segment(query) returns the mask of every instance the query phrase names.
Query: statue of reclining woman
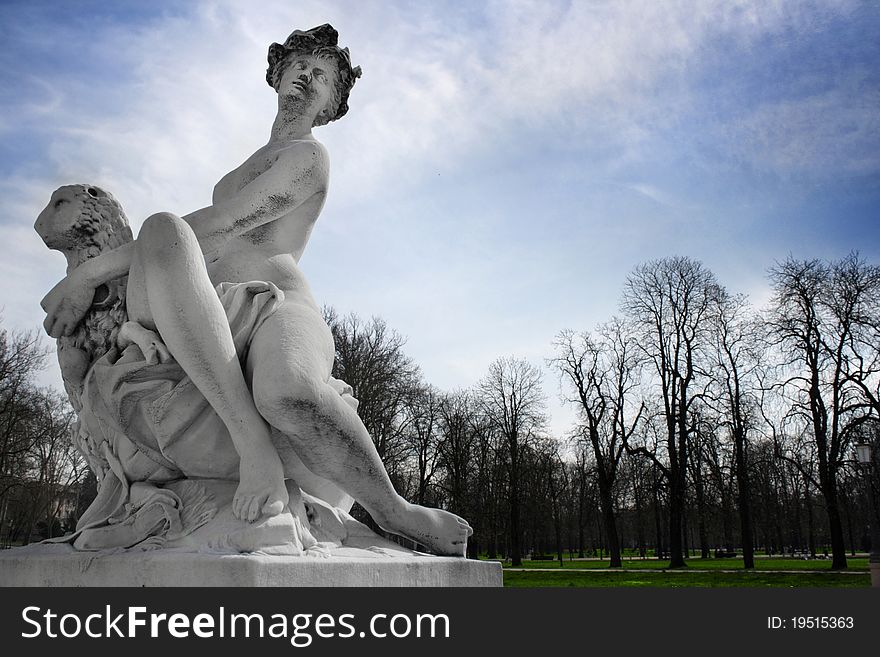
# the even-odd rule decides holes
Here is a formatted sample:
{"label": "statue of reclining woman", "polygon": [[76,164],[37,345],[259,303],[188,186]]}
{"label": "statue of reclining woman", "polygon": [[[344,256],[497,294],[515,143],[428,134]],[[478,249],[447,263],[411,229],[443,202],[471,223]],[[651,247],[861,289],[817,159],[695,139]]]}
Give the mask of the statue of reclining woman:
{"label": "statue of reclining woman", "polygon": [[[239,458],[238,487],[232,504],[235,516],[248,522],[283,512],[289,500],[284,478],[291,477],[304,490],[333,503],[342,503],[347,493],[361,504],[382,529],[411,538],[438,554],[463,556],[471,527],[457,515],[408,503],[394,489],[370,437],[351,402],[330,375],[335,353],[333,339],[298,264],[327,195],[329,166],[327,150],[312,136],[312,129],[345,115],[349,93],[361,69],[352,67],[347,49],[338,48],[336,31],[327,25],[307,31],[294,31],[285,43],[270,46],[267,80],[278,94],[278,110],[268,142],[216,184],[211,205],[181,218],[165,212],[153,215],[144,222],[137,239],[80,264],[43,299],[46,331],[55,338],[71,334],[92,305],[96,288],[128,274],[126,305],[131,331],[150,344],[153,359],[174,358],[225,426]],[[273,298],[270,308],[259,317],[238,349],[222,298],[266,293]],[[282,460],[271,438],[272,427],[286,440],[295,457]]]}

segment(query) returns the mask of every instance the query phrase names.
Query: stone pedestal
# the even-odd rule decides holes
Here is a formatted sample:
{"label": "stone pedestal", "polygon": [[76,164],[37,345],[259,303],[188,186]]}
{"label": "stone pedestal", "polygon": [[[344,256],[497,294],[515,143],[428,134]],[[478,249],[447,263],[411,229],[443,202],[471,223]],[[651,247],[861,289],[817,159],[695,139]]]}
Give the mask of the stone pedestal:
{"label": "stone pedestal", "polygon": [[0,586],[79,587],[103,586],[112,587],[267,587],[495,587],[503,585],[500,563],[475,561],[461,558],[424,556],[384,549],[372,554],[365,550],[341,548],[325,556],[281,556],[250,554],[208,554],[165,550],[148,553],[130,553],[100,554],[77,552],[64,545],[47,545],[3,551],[0,555]]}

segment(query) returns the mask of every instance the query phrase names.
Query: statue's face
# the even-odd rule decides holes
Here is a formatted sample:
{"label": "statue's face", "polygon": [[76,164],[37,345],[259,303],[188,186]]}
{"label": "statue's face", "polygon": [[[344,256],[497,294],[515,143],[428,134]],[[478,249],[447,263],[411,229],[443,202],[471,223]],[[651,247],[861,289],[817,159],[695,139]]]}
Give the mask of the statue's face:
{"label": "statue's face", "polygon": [[52,249],[61,250],[69,249],[74,247],[78,238],[76,227],[83,208],[83,196],[85,189],[77,185],[68,185],[60,188],[53,193],[49,203],[37,218],[34,228],[48,247]]}
{"label": "statue's face", "polygon": [[302,111],[311,114],[313,119],[322,111],[329,108],[335,87],[337,72],[335,63],[329,59],[316,57],[312,55],[296,55],[291,58],[282,75],[278,89],[279,95],[295,101],[302,106]]}

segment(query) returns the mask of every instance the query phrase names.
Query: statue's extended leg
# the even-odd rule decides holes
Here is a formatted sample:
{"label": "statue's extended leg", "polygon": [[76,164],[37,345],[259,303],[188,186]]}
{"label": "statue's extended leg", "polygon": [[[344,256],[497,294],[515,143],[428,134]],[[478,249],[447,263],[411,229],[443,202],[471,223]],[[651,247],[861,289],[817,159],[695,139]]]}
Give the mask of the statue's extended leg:
{"label": "statue's extended leg", "polygon": [[287,301],[262,324],[251,345],[248,367],[252,374],[252,387],[257,408],[270,423],[289,437],[295,450],[307,467],[319,476],[329,480],[353,496],[383,529],[412,538],[438,554],[464,556],[467,537],[473,532],[466,522],[454,514],[409,503],[397,494],[366,429],[354,409],[327,383],[334,356],[332,337],[318,310],[294,301]]}
{"label": "statue's extended leg", "polygon": [[197,239],[191,229],[181,218],[161,212],[147,219],[138,236],[136,254],[131,268],[128,306],[131,319],[147,326],[154,325],[171,353],[211,405],[228,429],[240,458],[240,483],[233,502],[235,516],[252,522],[262,514],[273,515],[280,513],[288,501],[281,462],[270,440],[269,427],[257,411],[243,375],[225,313],[208,275]]}

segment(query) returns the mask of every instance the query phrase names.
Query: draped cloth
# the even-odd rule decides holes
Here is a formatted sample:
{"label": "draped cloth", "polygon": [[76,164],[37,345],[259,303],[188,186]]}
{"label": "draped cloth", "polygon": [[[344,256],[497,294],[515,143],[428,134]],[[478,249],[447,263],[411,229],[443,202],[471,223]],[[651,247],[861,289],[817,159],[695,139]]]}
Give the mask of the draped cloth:
{"label": "draped cloth", "polygon": [[[95,469],[102,474],[97,497],[76,526],[78,531],[126,520],[135,510],[130,503],[130,487],[135,482],[165,483],[186,478],[238,479],[239,458],[226,427],[188,376],[173,359],[165,363],[147,363],[138,346],[131,344],[121,353],[114,349],[95,362],[85,378],[78,441]],[[226,314],[239,360],[244,366],[252,339],[259,327],[277,308],[284,298],[283,292],[270,282],[253,281],[239,284],[221,283],[216,290]]]}

